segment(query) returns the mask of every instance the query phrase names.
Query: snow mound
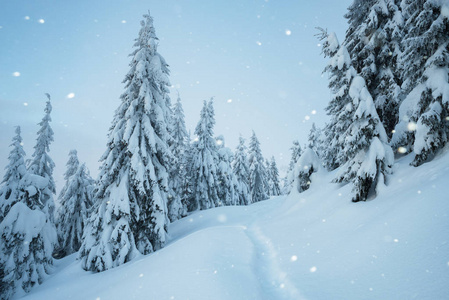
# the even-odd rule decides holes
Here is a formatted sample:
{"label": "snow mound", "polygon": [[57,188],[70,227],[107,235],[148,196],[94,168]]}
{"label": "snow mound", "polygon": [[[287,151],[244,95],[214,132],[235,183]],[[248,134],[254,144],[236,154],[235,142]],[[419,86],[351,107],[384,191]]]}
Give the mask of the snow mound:
{"label": "snow mound", "polygon": [[277,197],[245,207],[223,207],[197,212],[169,225],[170,238],[166,247],[149,255],[139,257],[124,265],[98,274],[83,271],[73,255],[56,263],[57,269],[53,276],[31,292],[25,299],[230,299],[312,299],[316,300],[379,299],[445,299],[449,293],[449,211],[447,175],[449,168],[449,147],[444,154],[417,168],[408,166],[414,155],[406,156],[399,160],[388,185],[382,189],[374,200],[355,204],[351,202],[351,186],[330,183],[336,173],[323,170],[313,175],[314,184],[304,193],[293,193],[287,197]]}

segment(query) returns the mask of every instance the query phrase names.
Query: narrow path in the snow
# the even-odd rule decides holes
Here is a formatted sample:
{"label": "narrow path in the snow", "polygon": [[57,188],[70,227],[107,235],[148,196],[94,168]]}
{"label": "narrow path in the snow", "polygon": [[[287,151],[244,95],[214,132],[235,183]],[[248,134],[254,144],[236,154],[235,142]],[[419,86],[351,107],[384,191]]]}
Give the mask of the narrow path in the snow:
{"label": "narrow path in the snow", "polygon": [[282,299],[303,300],[305,299],[290,279],[287,273],[282,270],[279,263],[279,258],[275,248],[272,242],[262,231],[259,226],[252,223],[245,232],[253,244],[255,253],[254,252],[253,264],[255,275],[257,278],[261,288],[262,294],[266,300],[275,299]]}

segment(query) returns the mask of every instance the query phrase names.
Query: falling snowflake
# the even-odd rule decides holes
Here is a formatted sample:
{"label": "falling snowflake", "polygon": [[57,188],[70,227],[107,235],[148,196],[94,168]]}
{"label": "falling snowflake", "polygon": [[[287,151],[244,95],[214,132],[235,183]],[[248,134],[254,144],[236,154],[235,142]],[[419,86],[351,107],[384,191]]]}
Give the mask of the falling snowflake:
{"label": "falling snowflake", "polygon": [[24,19],[26,20],[30,20],[30,17],[29,16],[25,16]]}
{"label": "falling snowflake", "polygon": [[290,32],[292,31],[287,29],[285,32],[286,35],[289,36],[290,36],[292,32]]}
{"label": "falling snowflake", "polygon": [[41,24],[44,24],[45,22],[45,20],[44,19],[40,19],[37,21]]}
{"label": "falling snowflake", "polygon": [[228,98],[227,103],[232,103],[233,100],[231,99],[229,99]]}
{"label": "falling snowflake", "polygon": [[407,129],[410,131],[415,131],[417,127],[417,124],[414,122],[409,122],[407,126]]}
{"label": "falling snowflake", "polygon": [[403,154],[407,152],[407,149],[404,147],[399,147],[398,150],[399,153]]}
{"label": "falling snowflake", "polygon": [[290,259],[292,262],[297,261],[298,257],[296,255],[293,255],[293,257],[292,255]]}
{"label": "falling snowflake", "polygon": [[312,110],[311,113],[312,114],[314,115],[318,112],[316,110]]}
{"label": "falling snowflake", "polygon": [[69,93],[67,96],[68,99],[71,99],[75,97],[75,94],[73,93]]}
{"label": "falling snowflake", "polygon": [[258,41],[255,43],[259,46],[261,46],[263,44],[259,41]]}
{"label": "falling snowflake", "polygon": [[121,23],[124,24],[128,22],[126,20],[122,20]]}
{"label": "falling snowflake", "polygon": [[310,272],[313,273],[317,271],[317,267],[315,266],[314,266],[310,268]]}
{"label": "falling snowflake", "polygon": [[11,74],[15,77],[18,77],[22,74],[19,72],[14,72]]}
{"label": "falling snowflake", "polygon": [[28,106],[28,103],[26,102],[23,103],[24,106]]}

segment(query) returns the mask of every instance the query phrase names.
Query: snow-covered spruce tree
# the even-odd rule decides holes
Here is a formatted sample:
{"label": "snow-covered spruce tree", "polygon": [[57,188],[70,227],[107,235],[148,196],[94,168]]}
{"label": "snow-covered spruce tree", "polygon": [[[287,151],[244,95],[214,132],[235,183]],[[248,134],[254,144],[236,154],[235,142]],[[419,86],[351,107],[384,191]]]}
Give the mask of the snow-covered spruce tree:
{"label": "snow-covered spruce tree", "polygon": [[260,147],[260,143],[257,138],[254,130],[250,139],[249,154],[249,167],[250,171],[249,182],[252,202],[257,202],[268,199],[267,190],[268,188],[266,182],[266,171],[264,165],[264,159],[262,155]]}
{"label": "snow-covered spruce tree", "polygon": [[[65,174],[66,179],[66,183],[64,188],[59,195],[60,206],[57,212],[57,229],[59,246],[57,256],[63,257],[78,251],[81,247],[83,232],[86,226],[92,205],[92,197],[94,186],[94,181],[90,176],[88,171],[84,164],[80,165],[76,156],[76,150],[72,150],[67,165],[68,168]],[[72,175],[74,164],[78,166]]]}
{"label": "snow-covered spruce tree", "polygon": [[321,157],[321,153],[323,152],[323,146],[322,133],[321,129],[316,127],[314,122],[309,133],[308,140],[309,144],[308,147],[312,149],[316,154],[319,157]]}
{"label": "snow-covered spruce tree", "polygon": [[[46,214],[37,208],[35,209],[29,207],[23,202],[18,202],[13,205],[8,213],[0,224],[0,299],[4,300],[10,299],[15,295],[19,297],[30,291],[33,286],[41,284],[49,272],[53,263],[52,255],[54,247],[53,241],[56,241],[56,232],[52,223],[50,223]],[[48,185],[48,180],[34,174],[33,176],[42,178]]]}
{"label": "snow-covered spruce tree", "polygon": [[317,172],[320,167],[320,160],[315,152],[312,148],[308,147],[304,152],[299,159],[296,164],[293,172],[292,171],[293,181],[294,181],[293,185],[299,193],[303,192],[309,188],[311,184],[311,175],[316,172]]}
{"label": "snow-covered spruce tree", "polygon": [[171,133],[172,137],[172,141],[170,144],[170,148],[173,155],[173,161],[170,172],[170,177],[169,186],[173,194],[168,204],[168,215],[171,222],[187,215],[187,199],[184,197],[187,196],[185,192],[187,172],[186,173],[187,162],[186,157],[188,138],[185,122],[184,112],[182,107],[181,100],[178,93],[177,101],[173,109],[172,124]]}
{"label": "snow-covered spruce tree", "polygon": [[293,182],[293,178],[292,173],[296,164],[296,163],[302,154],[302,149],[300,145],[299,141],[295,140],[293,142],[293,146],[290,148],[291,152],[291,158],[286,176],[285,175],[284,182],[282,192],[282,194],[289,194],[292,187]]}
{"label": "snow-covered spruce tree", "polygon": [[193,160],[194,150],[193,145],[193,141],[191,137],[191,132],[189,129],[186,145],[186,149],[184,153],[186,173],[185,179],[182,188],[182,197],[185,205],[187,209],[187,212],[192,211],[192,205],[196,204],[193,198],[193,192],[194,188],[193,183],[193,177],[194,171]]}
{"label": "snow-covered spruce tree", "polygon": [[401,74],[399,60],[402,54],[401,44],[403,37],[403,31],[404,21],[400,6],[402,0],[355,0],[345,16],[348,20],[349,25],[344,44],[347,48],[355,69],[366,81],[368,90],[372,96],[380,119],[383,124],[388,136],[391,137],[394,128],[398,121],[398,111],[401,98]]}
{"label": "snow-covered spruce tree", "polygon": [[372,98],[367,89],[365,81],[362,77],[356,75],[354,70],[350,84],[348,95],[352,100],[352,106],[347,108],[352,117],[352,123],[344,134],[344,147],[342,152],[347,156],[347,161],[340,169],[333,182],[353,182],[352,198],[352,202],[365,201],[371,192],[377,192],[379,186],[385,183],[387,175],[391,173],[391,168],[393,164],[394,158],[393,152],[387,142],[387,136],[380,120],[377,114]]}
{"label": "snow-covered spruce tree", "polygon": [[268,162],[268,169],[267,173],[268,175],[269,195],[272,196],[277,196],[281,195],[281,192],[279,178],[279,173],[274,156],[272,156],[271,161]]}
{"label": "snow-covered spruce tree", "polygon": [[28,170],[32,174],[38,175],[47,179],[48,181],[48,186],[44,187],[38,194],[38,200],[43,206],[43,212],[48,215],[51,222],[54,222],[54,210],[55,208],[53,195],[56,193],[55,183],[53,177],[53,170],[55,165],[48,153],[50,150],[49,146],[54,139],[53,137],[54,133],[50,125],[52,108],[50,100],[50,95],[46,94],[48,101],[46,102],[45,115],[39,124],[40,128],[37,134],[36,144],[34,147],[34,152],[31,160],[29,160]]}
{"label": "snow-covered spruce tree", "polygon": [[406,25],[408,31],[404,40],[405,49],[401,64],[404,70],[404,88],[408,95],[401,105],[399,114],[400,122],[396,127],[392,142],[395,149],[402,147],[409,151],[414,150],[415,157],[411,165],[418,166],[432,158],[438,150],[442,148],[448,141],[449,135],[449,37],[449,5],[446,1],[424,0],[406,1],[403,6],[408,19]]}
{"label": "snow-covered spruce tree", "polygon": [[21,142],[20,128],[16,127],[16,135],[13,139],[12,148],[9,157],[9,163],[6,170],[0,196],[2,217],[0,221],[0,299],[11,299],[14,295],[19,296],[30,291],[33,286],[41,284],[53,263],[52,253],[56,242],[56,231],[47,214],[41,211],[45,206],[40,200],[40,195],[49,185],[49,179],[30,173],[26,170],[24,159],[24,153]]}
{"label": "snow-covered spruce tree", "polygon": [[146,14],[141,24],[139,35],[134,45],[136,49],[131,55],[130,71],[125,78],[125,91],[121,96],[121,103],[115,114],[109,134],[107,149],[101,159],[102,163],[94,199],[95,209],[86,227],[79,256],[83,269],[99,272],[118,266],[131,260],[138,253],[147,254],[164,247],[166,240],[166,228],[169,221],[167,215],[168,168],[170,164],[171,155],[167,142],[170,138],[168,130],[169,126],[167,119],[168,103],[169,72],[166,62],[157,51],[158,42],[150,15]]}
{"label": "snow-covered spruce tree", "polygon": [[216,142],[218,150],[217,178],[218,196],[222,204],[226,206],[235,205],[239,205],[238,184],[237,178],[235,174],[231,165],[233,158],[233,154],[230,148],[226,147],[223,135],[216,138]]}
{"label": "snow-covered spruce tree", "polygon": [[68,187],[70,177],[74,175],[77,171],[80,164],[77,154],[77,150],[74,149],[69,151],[69,156],[68,160],[66,164],[66,170],[64,174],[64,177],[65,183],[59,195],[58,199],[61,204],[62,195],[63,196],[64,195]]}
{"label": "snow-covered spruce tree", "polygon": [[246,151],[245,141],[243,137],[240,137],[239,140],[239,145],[238,145],[234,156],[233,165],[234,174],[236,175],[237,181],[238,205],[247,205],[251,204],[251,196],[249,186],[249,180],[248,182],[250,172],[249,169],[249,164]]}
{"label": "snow-covered spruce tree", "polygon": [[265,167],[265,176],[266,188],[267,196],[269,197],[273,196],[271,194],[271,183],[270,181],[271,177],[270,170],[271,172],[270,166],[270,162],[267,157],[265,160],[264,169]]}
{"label": "snow-covered spruce tree", "polygon": [[291,152],[291,159],[289,165],[289,170],[292,170],[296,164],[296,163],[301,155],[302,155],[303,151],[298,140],[294,140],[293,143],[292,147],[290,148]]}
{"label": "snow-covered spruce tree", "polygon": [[218,195],[218,186],[217,167],[218,157],[217,148],[213,134],[213,128],[215,123],[212,99],[208,104],[205,100],[200,115],[200,119],[195,129],[195,135],[197,136],[192,145],[191,154],[191,177],[192,193],[191,202],[189,206],[189,211],[198,210],[204,210],[221,205]]}
{"label": "snow-covered spruce tree", "polygon": [[346,157],[342,152],[344,141],[344,136],[342,136],[348,129],[352,121],[352,116],[350,112],[353,105],[348,93],[351,79],[354,72],[349,54],[345,46],[340,46],[335,33],[326,33],[328,32],[320,28],[321,32],[317,35],[323,42],[322,52],[325,57],[329,57],[330,61],[325,68],[324,72],[327,72],[329,77],[329,87],[332,94],[332,98],[326,108],[326,112],[330,116],[330,120],[326,125],[324,129],[324,143],[327,147],[323,147],[322,159],[324,164],[328,170],[333,170],[346,162]]}
{"label": "snow-covered spruce tree", "polygon": [[9,162],[5,169],[6,171],[0,186],[0,223],[7,214],[12,206],[20,200],[21,194],[19,187],[20,182],[27,172],[24,159],[25,155],[22,144],[22,140],[20,127],[18,125],[15,130],[15,136],[13,137],[11,146],[12,148],[8,157]]}

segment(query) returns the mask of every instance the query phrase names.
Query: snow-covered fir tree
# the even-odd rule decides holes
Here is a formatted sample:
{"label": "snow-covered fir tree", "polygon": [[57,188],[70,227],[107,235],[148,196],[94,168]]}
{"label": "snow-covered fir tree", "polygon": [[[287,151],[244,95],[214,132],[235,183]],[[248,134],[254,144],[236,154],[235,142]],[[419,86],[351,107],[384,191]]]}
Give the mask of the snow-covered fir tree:
{"label": "snow-covered fir tree", "polygon": [[303,151],[301,146],[298,140],[294,140],[293,143],[292,147],[290,148],[291,152],[291,158],[289,164],[289,170],[292,170],[296,164]]}
{"label": "snow-covered fir tree", "polygon": [[277,196],[281,195],[281,191],[279,179],[279,173],[274,156],[272,156],[271,161],[268,161],[267,166],[268,183],[269,189],[269,195],[272,196]]}
{"label": "snow-covered fir tree", "polygon": [[68,160],[66,164],[66,170],[64,174],[64,177],[65,183],[60,193],[58,198],[59,202],[61,202],[61,198],[65,193],[68,187],[70,177],[74,175],[77,171],[80,164],[77,154],[77,150],[74,149],[69,151],[69,156]]}
{"label": "snow-covered fir tree", "polygon": [[[5,300],[10,299],[15,295],[19,297],[28,292],[35,286],[41,284],[50,272],[53,261],[52,255],[56,238],[56,232],[53,224],[48,219],[47,215],[38,208],[33,209],[23,202],[17,202],[11,208],[8,213],[0,224],[0,299]],[[48,180],[39,176],[33,175],[44,179],[48,185]]]}
{"label": "snow-covered fir tree", "polygon": [[294,169],[292,173],[293,181],[293,187],[300,193],[310,188],[311,182],[311,175],[319,170],[321,163],[317,155],[314,150],[310,147],[308,147],[301,156],[297,162]]}
{"label": "snow-covered fir tree", "polygon": [[270,169],[270,162],[267,157],[265,160],[264,169],[265,167],[265,175],[266,189],[267,195],[268,197],[272,196],[271,193],[271,187],[270,176],[271,178]]}
{"label": "snow-covered fir tree", "polygon": [[344,141],[344,136],[342,136],[348,129],[352,121],[352,116],[350,112],[353,105],[348,93],[351,79],[354,72],[352,66],[350,56],[345,46],[340,46],[335,33],[327,33],[327,31],[320,29],[321,31],[318,35],[323,42],[322,54],[330,59],[324,71],[328,73],[329,79],[329,87],[332,94],[332,98],[326,108],[326,112],[330,116],[330,120],[326,125],[324,129],[324,145],[322,154],[323,163],[328,170],[333,170],[346,162],[346,157],[342,152]]}
{"label": "snow-covered fir tree", "polygon": [[136,49],[131,55],[130,71],[125,77],[125,91],[121,96],[121,103],[115,114],[108,138],[107,149],[101,159],[102,163],[94,199],[95,210],[90,218],[84,234],[79,256],[84,269],[99,272],[118,266],[129,261],[139,253],[147,254],[164,247],[166,240],[166,228],[169,221],[167,215],[168,175],[171,157],[168,142],[170,140],[168,116],[170,112],[168,97],[170,83],[168,77],[169,73],[168,66],[163,57],[157,52],[158,42],[153,25],[153,19],[147,13],[141,23],[141,29],[134,45]]}
{"label": "snow-covered fir tree", "polygon": [[21,130],[18,125],[15,130],[15,136],[13,137],[11,146],[12,148],[8,157],[9,162],[5,169],[6,171],[0,186],[0,223],[9,211],[12,206],[19,201],[21,197],[20,182],[27,172],[25,162],[24,160],[25,154],[22,143]]}
{"label": "snow-covered fir tree", "polygon": [[378,188],[385,183],[387,175],[391,173],[394,157],[392,149],[387,143],[387,136],[384,128],[377,114],[373,100],[367,89],[365,81],[363,78],[355,74],[355,70],[351,68],[352,73],[348,95],[352,100],[352,105],[347,107],[347,111],[352,117],[352,122],[347,131],[343,133],[344,141],[342,153],[347,156],[347,162],[341,167],[336,176],[333,182],[353,182],[352,198],[352,202],[365,201],[371,192],[377,192]]}
{"label": "snow-covered fir tree", "polygon": [[211,99],[208,104],[205,100],[200,115],[200,119],[195,129],[195,133],[196,137],[191,147],[191,166],[190,170],[191,174],[192,196],[190,201],[189,210],[204,210],[221,205],[218,195],[218,188],[217,165],[218,159],[217,146],[213,137],[213,130],[215,123],[213,105],[213,100]]}
{"label": "snow-covered fir tree", "polygon": [[12,148],[9,157],[9,161],[2,185],[0,198],[2,217],[0,224],[0,299],[11,299],[14,295],[18,297],[30,291],[33,286],[41,284],[48,274],[53,263],[52,255],[56,241],[56,230],[45,208],[49,208],[41,200],[40,194],[49,187],[49,179],[38,175],[29,173],[26,168],[24,160],[25,153],[22,147],[22,140],[19,127],[16,127],[16,135],[13,139]]}
{"label": "snow-covered fir tree", "polygon": [[57,229],[59,246],[57,256],[62,257],[78,251],[81,245],[83,233],[85,227],[87,223],[91,208],[93,203],[92,200],[94,185],[94,181],[90,176],[88,171],[84,164],[80,165],[77,156],[76,150],[71,150],[69,154],[69,159],[67,163],[67,169],[64,175],[66,182],[59,196],[59,201],[60,205],[56,215],[57,225]]}
{"label": "snow-covered fir tree", "polygon": [[394,128],[398,121],[398,111],[401,98],[401,74],[399,61],[402,55],[401,42],[403,38],[403,31],[404,21],[400,6],[402,0],[355,0],[345,16],[348,20],[349,25],[344,43],[352,59],[353,65],[358,74],[364,78],[367,84],[367,88],[373,98],[377,112],[388,136],[391,137]]}
{"label": "snow-covered fir tree", "polygon": [[289,169],[288,167],[287,173],[283,181],[284,183],[283,182],[282,194],[286,194],[290,193],[291,187],[292,189],[293,179],[292,173],[294,170],[294,168],[303,151],[298,140],[294,140],[293,143],[292,147],[290,148],[291,152],[291,158],[289,164]]}
{"label": "snow-covered fir tree", "polygon": [[401,105],[399,115],[400,121],[396,127],[392,142],[395,149],[400,149],[404,152],[414,151],[415,155],[412,165],[417,167],[431,158],[448,142],[449,127],[449,37],[447,33],[449,29],[448,3],[444,1],[426,0],[405,0],[403,4],[404,13],[408,18],[406,23],[407,33],[404,40],[404,54],[401,62],[404,78],[404,90],[407,96]]}
{"label": "snow-covered fir tree", "polygon": [[308,147],[312,149],[317,155],[319,157],[321,157],[321,153],[323,152],[323,144],[322,133],[321,129],[316,127],[314,122],[312,125],[308,138]]}
{"label": "snow-covered fir tree", "polygon": [[53,171],[55,164],[49,155],[51,142],[54,141],[53,135],[54,135],[53,131],[50,125],[51,119],[52,106],[50,100],[50,95],[46,93],[47,99],[46,106],[44,111],[45,115],[40,123],[37,123],[40,127],[37,134],[36,144],[34,147],[34,151],[32,158],[29,162],[28,169],[30,173],[46,178],[49,184],[37,193],[39,202],[44,206],[43,210],[48,216],[53,223],[54,219],[54,208],[55,208],[53,195],[56,193],[55,183],[53,177]]}
{"label": "snow-covered fir tree", "polygon": [[170,178],[169,185],[173,194],[168,204],[168,216],[172,222],[187,215],[187,205],[186,192],[185,190],[187,182],[187,170],[186,172],[187,164],[187,150],[188,136],[185,123],[185,119],[180,97],[178,92],[178,97],[173,109],[172,126],[172,141],[170,147],[174,159],[170,173]]}
{"label": "snow-covered fir tree", "polygon": [[254,130],[250,139],[249,154],[249,167],[250,171],[249,182],[250,189],[252,202],[257,202],[268,199],[267,189],[268,189],[267,183],[266,172],[264,164],[265,162],[260,149],[260,143],[257,138]]}
{"label": "snow-covered fir tree", "polygon": [[233,169],[237,179],[238,205],[248,205],[252,202],[251,199],[251,195],[249,187],[249,175],[250,173],[249,168],[249,164],[246,151],[245,141],[243,137],[239,137],[239,144],[235,152],[233,163]]}
{"label": "snow-covered fir tree", "polygon": [[233,205],[239,205],[238,184],[237,178],[235,174],[231,165],[233,158],[233,154],[230,148],[225,146],[225,141],[223,136],[216,137],[216,142],[218,150],[217,155],[218,153],[217,178],[218,196],[222,205],[228,206]]}

